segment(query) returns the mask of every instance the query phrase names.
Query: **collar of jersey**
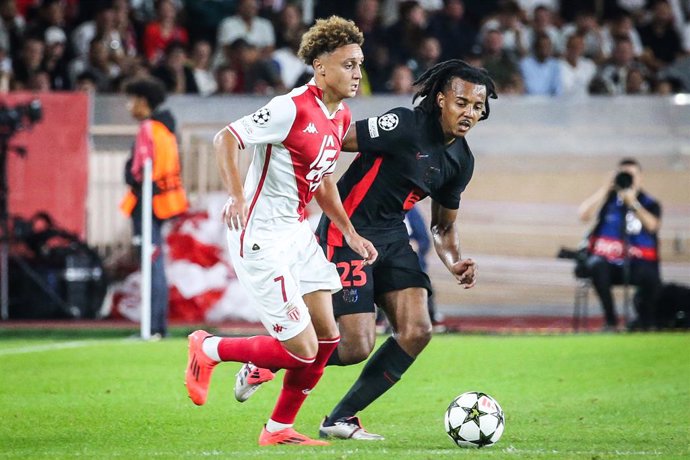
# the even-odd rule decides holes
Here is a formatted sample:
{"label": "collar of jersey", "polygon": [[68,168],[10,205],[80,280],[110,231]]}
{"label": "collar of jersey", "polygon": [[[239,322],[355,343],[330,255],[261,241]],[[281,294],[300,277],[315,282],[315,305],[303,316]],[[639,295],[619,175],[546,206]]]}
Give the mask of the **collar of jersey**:
{"label": "collar of jersey", "polygon": [[331,114],[328,109],[323,102],[323,93],[322,89],[317,86],[313,77],[307,84],[308,89],[315,95],[315,99],[322,110],[325,116],[330,119],[333,119],[339,111],[343,109],[344,107],[342,102],[338,105],[337,109]]}

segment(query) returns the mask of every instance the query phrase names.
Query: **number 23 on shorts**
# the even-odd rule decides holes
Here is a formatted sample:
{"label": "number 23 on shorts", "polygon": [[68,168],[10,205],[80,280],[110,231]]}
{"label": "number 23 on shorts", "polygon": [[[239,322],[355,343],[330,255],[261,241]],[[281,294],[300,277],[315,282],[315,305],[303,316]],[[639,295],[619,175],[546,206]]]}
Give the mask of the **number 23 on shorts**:
{"label": "number 23 on shorts", "polygon": [[363,260],[353,260],[348,262],[340,262],[335,265],[340,273],[341,282],[343,287],[359,287],[365,285],[367,281],[367,277],[366,273],[363,269]]}

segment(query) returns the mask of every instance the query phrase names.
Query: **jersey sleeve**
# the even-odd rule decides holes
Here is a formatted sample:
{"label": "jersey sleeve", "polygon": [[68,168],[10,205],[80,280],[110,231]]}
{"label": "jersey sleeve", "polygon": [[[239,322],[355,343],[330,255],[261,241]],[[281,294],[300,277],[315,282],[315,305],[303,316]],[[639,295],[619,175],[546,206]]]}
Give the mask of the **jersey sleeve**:
{"label": "jersey sleeve", "polygon": [[474,159],[470,152],[465,140],[462,140],[469,155],[468,160],[459,174],[455,175],[454,178],[446,183],[436,191],[430,195],[433,200],[442,206],[448,209],[458,209],[460,204],[461,196],[472,178],[474,167]]}
{"label": "jersey sleeve", "polygon": [[415,117],[412,110],[405,108],[399,107],[379,116],[357,121],[355,124],[358,147],[361,152],[368,153],[396,153],[398,146],[403,144],[411,139],[412,135],[415,131]]}
{"label": "jersey sleeve", "polygon": [[281,143],[287,136],[294,122],[296,115],[296,108],[292,99],[287,96],[279,96],[274,98],[266,105],[250,115],[247,115],[229,124],[227,128],[239,142],[240,148],[244,149],[249,145]]}

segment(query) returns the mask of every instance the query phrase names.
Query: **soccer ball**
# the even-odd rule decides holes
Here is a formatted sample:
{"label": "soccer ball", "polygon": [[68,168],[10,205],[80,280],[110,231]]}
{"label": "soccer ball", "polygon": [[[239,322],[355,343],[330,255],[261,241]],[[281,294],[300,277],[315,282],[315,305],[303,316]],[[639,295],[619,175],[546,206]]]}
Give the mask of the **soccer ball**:
{"label": "soccer ball", "polygon": [[505,424],[504,414],[498,402],[485,393],[472,391],[461,394],[451,402],[445,414],[445,429],[450,438],[460,447],[482,447],[492,445],[498,441],[503,433]]}

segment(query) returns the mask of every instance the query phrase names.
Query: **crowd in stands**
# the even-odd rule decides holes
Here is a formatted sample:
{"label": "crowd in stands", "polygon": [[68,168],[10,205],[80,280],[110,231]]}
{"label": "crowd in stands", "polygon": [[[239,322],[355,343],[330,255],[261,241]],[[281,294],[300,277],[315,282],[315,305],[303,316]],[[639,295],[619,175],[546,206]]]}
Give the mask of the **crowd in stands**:
{"label": "crowd in stands", "polygon": [[337,14],[353,20],[364,33],[365,72],[361,94],[382,93],[410,94],[414,79],[440,60],[459,58],[487,69],[496,81],[499,93],[581,97],[590,94],[670,94],[690,91],[690,0],[346,0],[0,0],[0,92],[21,90],[44,91],[83,90],[101,93],[120,93],[127,78],[150,74],[162,79],[171,93],[209,96],[219,94],[279,94],[310,79],[310,68],[295,55],[303,33],[315,18]]}

